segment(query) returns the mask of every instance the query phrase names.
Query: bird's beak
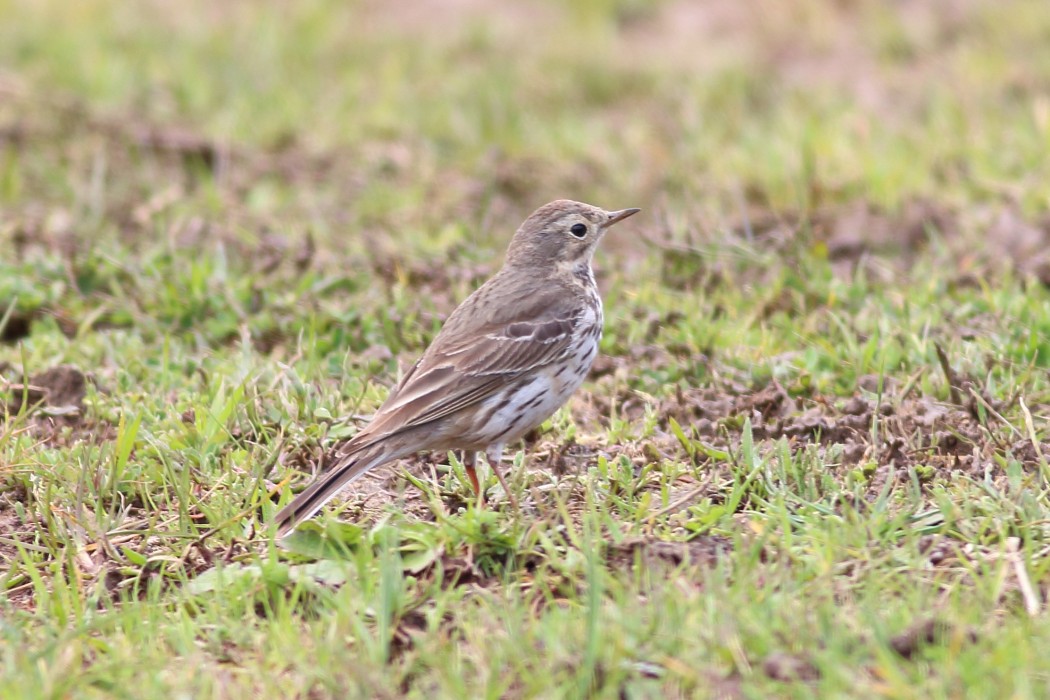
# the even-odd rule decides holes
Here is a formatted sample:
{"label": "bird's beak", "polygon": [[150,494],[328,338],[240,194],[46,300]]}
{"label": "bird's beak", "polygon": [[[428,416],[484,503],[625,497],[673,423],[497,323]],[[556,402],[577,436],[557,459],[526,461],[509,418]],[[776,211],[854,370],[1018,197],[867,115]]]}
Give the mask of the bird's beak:
{"label": "bird's beak", "polygon": [[625,219],[639,212],[641,210],[637,208],[628,208],[617,211],[607,212],[609,218],[605,223],[603,227],[604,228],[608,227]]}

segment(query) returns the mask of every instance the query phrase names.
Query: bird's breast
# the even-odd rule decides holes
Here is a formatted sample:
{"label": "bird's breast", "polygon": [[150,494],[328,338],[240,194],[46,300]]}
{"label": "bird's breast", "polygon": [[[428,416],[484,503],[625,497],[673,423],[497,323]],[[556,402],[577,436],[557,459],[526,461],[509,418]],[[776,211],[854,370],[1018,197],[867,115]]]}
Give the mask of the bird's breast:
{"label": "bird's breast", "polygon": [[597,355],[602,332],[602,307],[596,293],[593,298],[588,299],[573,330],[573,335],[563,354],[556,360],[522,377],[485,400],[477,414],[468,443],[476,445],[505,444],[519,439],[547,419],[565,403],[584,381]]}

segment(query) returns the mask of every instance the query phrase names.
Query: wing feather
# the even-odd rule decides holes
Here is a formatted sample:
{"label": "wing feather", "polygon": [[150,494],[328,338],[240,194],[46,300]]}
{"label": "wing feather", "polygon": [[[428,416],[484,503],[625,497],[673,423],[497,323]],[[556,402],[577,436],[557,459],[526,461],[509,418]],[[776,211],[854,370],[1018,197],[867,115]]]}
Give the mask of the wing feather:
{"label": "wing feather", "polygon": [[370,424],[360,436],[370,442],[431,423],[482,402],[523,375],[565,358],[572,349],[572,339],[587,315],[581,306],[563,303],[564,296],[539,295],[532,304],[518,304],[518,314],[503,313],[485,323],[464,323],[463,313],[466,303],[454,313],[426,352],[391,393]]}

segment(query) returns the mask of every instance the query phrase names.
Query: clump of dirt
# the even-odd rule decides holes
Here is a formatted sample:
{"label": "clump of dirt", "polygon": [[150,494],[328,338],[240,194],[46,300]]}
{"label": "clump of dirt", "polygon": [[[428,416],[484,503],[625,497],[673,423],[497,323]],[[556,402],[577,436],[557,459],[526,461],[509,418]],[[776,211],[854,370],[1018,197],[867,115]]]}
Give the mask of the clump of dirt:
{"label": "clump of dirt", "polygon": [[31,435],[50,445],[56,445],[83,440],[102,441],[114,438],[114,428],[110,424],[93,420],[85,414],[83,401],[86,394],[89,377],[73,365],[59,365],[25,378],[5,379],[4,372],[10,369],[10,365],[2,365],[0,371],[0,404],[5,410],[0,412],[0,420],[6,412],[9,421],[23,415]]}
{"label": "clump of dirt", "polygon": [[905,659],[912,659],[925,647],[941,643],[945,640],[957,638],[972,644],[978,642],[978,636],[975,630],[958,626],[940,619],[931,618],[919,621],[903,632],[890,639],[889,644],[891,649]]}
{"label": "clump of dirt", "polygon": [[917,455],[931,453],[965,459],[983,439],[981,427],[969,412],[924,396],[895,402],[886,401],[876,404],[875,399],[857,395],[841,403],[818,403],[800,412],[795,401],[790,398],[750,409],[754,437],[774,439],[786,437],[799,442],[815,442],[825,445],[844,445],[843,462],[855,463],[866,457],[879,456],[880,450],[899,463],[912,463]]}
{"label": "clump of dirt", "polygon": [[14,312],[7,319],[0,329],[0,342],[5,343],[13,343],[26,337],[30,334],[30,329],[34,314],[30,313]]}
{"label": "clump of dirt", "polygon": [[32,376],[26,381],[7,385],[9,395],[7,410],[13,414],[19,413],[23,407],[40,407],[50,415],[68,416],[81,414],[83,406],[83,399],[86,393],[86,377],[77,367],[69,365],[59,365]]}
{"label": "clump of dirt", "polygon": [[639,556],[647,568],[653,568],[657,566],[686,567],[714,566],[720,558],[731,552],[733,547],[732,542],[728,537],[717,535],[704,535],[685,541],[670,541],[653,538],[634,538],[615,545],[609,552],[610,562],[625,567],[631,567]]}
{"label": "clump of dirt", "polygon": [[771,679],[783,682],[814,681],[820,679],[820,672],[809,659],[801,655],[780,651],[769,654],[763,661],[762,666],[763,672]]}

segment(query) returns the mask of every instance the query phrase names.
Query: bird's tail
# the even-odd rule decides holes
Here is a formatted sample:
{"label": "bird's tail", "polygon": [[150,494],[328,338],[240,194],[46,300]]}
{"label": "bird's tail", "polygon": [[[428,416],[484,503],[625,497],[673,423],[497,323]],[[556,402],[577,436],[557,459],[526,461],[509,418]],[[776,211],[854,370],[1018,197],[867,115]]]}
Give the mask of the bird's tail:
{"label": "bird's tail", "polygon": [[394,446],[381,441],[356,447],[347,444],[347,451],[327,473],[319,476],[315,482],[297,496],[275,516],[274,523],[277,527],[277,537],[281,538],[289,534],[301,523],[314,515],[345,486],[373,468],[404,455]]}

